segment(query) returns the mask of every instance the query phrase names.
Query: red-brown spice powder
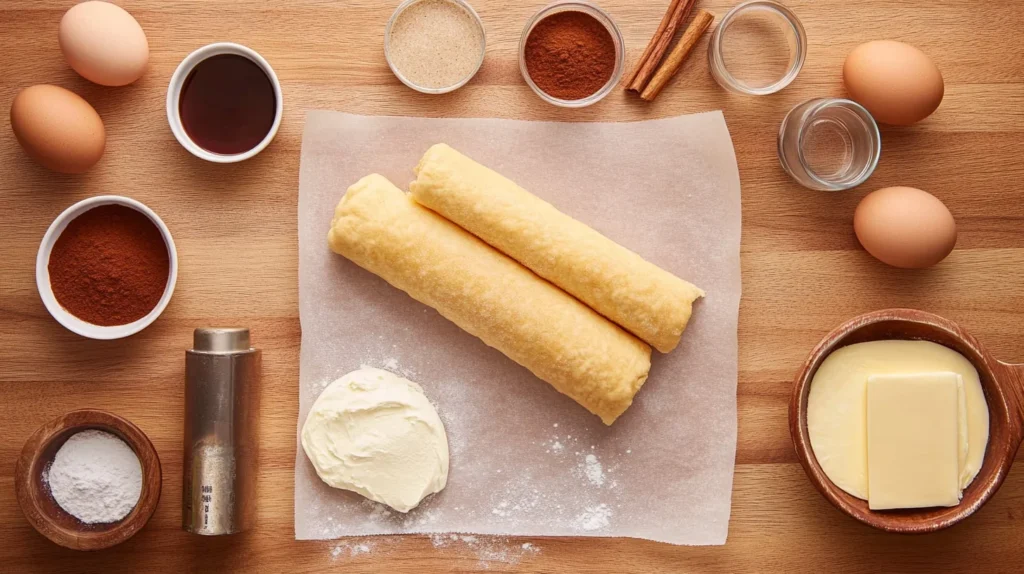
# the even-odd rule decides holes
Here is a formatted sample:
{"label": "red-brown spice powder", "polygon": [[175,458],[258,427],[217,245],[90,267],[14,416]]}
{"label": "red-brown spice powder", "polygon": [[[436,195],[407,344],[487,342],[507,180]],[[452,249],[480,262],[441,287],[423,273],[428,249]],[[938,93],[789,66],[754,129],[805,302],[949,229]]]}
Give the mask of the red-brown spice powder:
{"label": "red-brown spice powder", "polygon": [[124,325],[145,317],[160,301],[167,283],[170,265],[167,246],[159,229],[145,214],[123,205],[102,205],[89,210],[72,220],[55,242],[48,263],[51,287],[58,302],[71,314],[87,322],[102,326]]}
{"label": "red-brown spice powder", "polygon": [[614,71],[616,60],[615,44],[607,28],[594,17],[583,12],[570,10],[556,13],[543,19],[533,27],[527,39],[524,51],[524,59],[529,76],[537,87],[552,97],[565,100],[577,100],[585,98],[599,91],[610,79]]}

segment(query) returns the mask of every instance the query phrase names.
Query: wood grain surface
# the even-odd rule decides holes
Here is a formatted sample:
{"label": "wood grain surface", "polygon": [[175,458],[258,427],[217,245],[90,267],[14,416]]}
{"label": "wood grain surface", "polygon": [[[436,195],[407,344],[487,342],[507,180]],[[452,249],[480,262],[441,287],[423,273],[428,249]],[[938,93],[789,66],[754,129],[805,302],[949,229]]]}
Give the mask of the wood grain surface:
{"label": "wood grain surface", "polygon": [[[797,461],[787,429],[787,407],[794,376],[810,350],[831,328],[859,313],[886,307],[915,307],[958,321],[1003,361],[1024,361],[1022,270],[1024,266],[1024,202],[1020,201],[1024,148],[1024,4],[1017,0],[860,0],[791,0],[811,39],[805,69],[789,89],[758,99],[728,94],[716,86],[706,70],[705,37],[660,98],[651,105],[618,90],[600,104],[578,111],[550,107],[532,93],[519,76],[516,49],[523,24],[546,0],[473,0],[489,34],[487,58],[478,76],[465,88],[441,97],[414,93],[396,81],[383,60],[382,31],[397,1],[251,0],[224,2],[121,0],[148,32],[151,67],[140,81],[123,89],[92,85],[69,70],[56,43],[57,24],[69,0],[5,0],[0,3],[0,107],[7,108],[19,89],[40,82],[70,87],[93,104],[106,122],[108,141],[105,157],[84,177],[52,174],[28,160],[11,134],[5,112],[0,127],[0,570],[16,572],[292,571],[401,572],[452,571],[625,572],[1019,571],[1024,555],[1024,468],[1012,469],[1001,490],[976,515],[947,531],[904,537],[875,531],[839,513],[814,490]],[[293,490],[300,328],[297,316],[297,198],[300,143],[305,110],[319,108],[384,115],[481,116],[571,121],[632,120],[723,109],[735,143],[743,189],[743,300],[740,314],[739,435],[730,538],[725,547],[687,548],[626,539],[524,539],[540,549],[511,560],[461,546],[438,548],[420,535],[372,541],[372,551],[354,556],[333,542],[296,542],[293,538]],[[39,242],[54,216],[76,200],[103,193],[124,194],[150,205],[171,227],[182,263],[176,294],[162,318],[141,334],[124,341],[89,341],[67,332],[48,316],[34,288],[34,260]],[[111,550],[85,554],[59,548],[34,531],[23,517],[14,496],[14,467],[23,443],[39,425],[67,411],[88,407],[110,410],[133,421],[151,437],[164,464],[163,496],[151,523],[132,539]],[[249,325],[264,357],[258,528],[244,535],[213,539],[190,536],[179,529],[184,359],[195,326]],[[934,57],[946,80],[946,98],[935,115],[913,128],[884,128],[882,162],[869,183],[853,191],[829,195],[800,188],[781,171],[774,151],[777,127],[788,108],[810,97],[844,94],[839,75],[844,55],[860,42],[881,38],[909,41]],[[284,87],[285,118],[277,138],[264,153],[241,165],[215,165],[193,158],[174,141],[165,119],[165,93],[171,72],[187,52],[222,39],[248,44],[272,63]],[[852,211],[866,192],[886,185],[916,185],[946,202],[960,225],[958,249],[938,267],[920,272],[887,268],[860,250],[852,231]],[[639,56],[668,1],[600,0],[622,29],[630,61]],[[732,1],[702,0],[697,4],[722,16]]]}

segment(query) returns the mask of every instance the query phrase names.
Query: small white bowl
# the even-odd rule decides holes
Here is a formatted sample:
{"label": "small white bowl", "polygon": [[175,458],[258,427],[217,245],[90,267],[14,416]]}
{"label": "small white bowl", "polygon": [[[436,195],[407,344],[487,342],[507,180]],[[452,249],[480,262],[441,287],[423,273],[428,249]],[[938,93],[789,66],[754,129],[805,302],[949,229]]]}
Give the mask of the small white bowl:
{"label": "small white bowl", "polygon": [[[150,208],[135,200],[120,196],[106,195],[89,198],[74,204],[61,213],[53,222],[43,237],[36,259],[36,277],[37,289],[46,308],[53,318],[70,331],[87,338],[103,340],[117,339],[130,336],[144,329],[156,320],[168,305],[175,287],[178,269],[177,252],[170,232],[165,224]],[[98,206],[112,204],[126,206],[146,215],[159,229],[167,247],[169,258],[169,272],[166,286],[163,295],[155,307],[144,317],[129,324],[113,326],[102,326],[91,324],[73,315],[62,307],[53,294],[48,269],[49,260],[54,244],[70,222],[87,211]]]}
{"label": "small white bowl", "polygon": [[[171,130],[180,144],[192,154],[207,161],[218,163],[233,163],[246,160],[256,155],[266,148],[275,137],[281,123],[283,112],[283,102],[281,86],[275,72],[266,60],[255,51],[245,46],[229,42],[208,44],[192,52],[181,62],[171,77],[166,98],[166,111]],[[274,90],[276,102],[275,118],[271,128],[262,141],[253,148],[245,152],[237,154],[220,154],[206,150],[191,140],[184,128],[180,116],[179,101],[184,82],[195,67],[201,62],[211,57],[227,54],[243,56],[260,66],[270,80]]]}

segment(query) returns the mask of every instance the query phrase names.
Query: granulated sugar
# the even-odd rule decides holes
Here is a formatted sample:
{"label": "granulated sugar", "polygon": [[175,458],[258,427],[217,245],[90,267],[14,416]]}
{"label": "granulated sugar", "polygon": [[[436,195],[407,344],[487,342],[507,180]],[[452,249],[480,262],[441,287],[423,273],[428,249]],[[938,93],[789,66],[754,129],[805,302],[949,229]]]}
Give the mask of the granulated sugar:
{"label": "granulated sugar", "polygon": [[393,68],[410,82],[423,88],[440,89],[456,85],[472,75],[480,65],[483,49],[483,32],[475,19],[468,9],[450,0],[419,0],[403,10],[394,20],[388,38],[388,56]]}

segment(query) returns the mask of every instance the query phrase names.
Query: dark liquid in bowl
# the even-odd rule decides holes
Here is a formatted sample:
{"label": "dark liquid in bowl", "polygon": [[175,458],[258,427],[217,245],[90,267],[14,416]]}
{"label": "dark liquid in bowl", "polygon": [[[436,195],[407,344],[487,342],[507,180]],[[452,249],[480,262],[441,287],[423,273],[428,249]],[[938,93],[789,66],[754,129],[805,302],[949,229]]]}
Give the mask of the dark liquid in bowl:
{"label": "dark liquid in bowl", "polygon": [[243,153],[256,147],[271,130],[276,116],[276,97],[272,81],[258,64],[243,56],[231,54],[212,56],[201,62],[190,72],[183,85],[179,100],[179,112],[184,129],[193,142],[210,152],[228,155]]}

